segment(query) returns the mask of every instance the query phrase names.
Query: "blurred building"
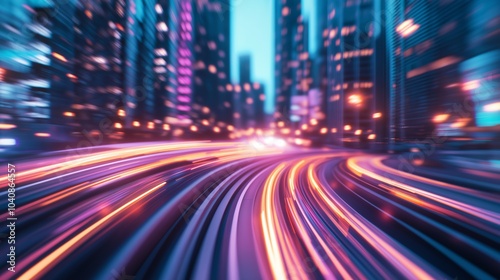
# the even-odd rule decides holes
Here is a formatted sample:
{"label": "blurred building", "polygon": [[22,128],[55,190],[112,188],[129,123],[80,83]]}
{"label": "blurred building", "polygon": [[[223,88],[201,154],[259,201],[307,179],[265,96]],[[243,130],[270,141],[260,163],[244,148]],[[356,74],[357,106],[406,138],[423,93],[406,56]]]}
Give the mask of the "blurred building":
{"label": "blurred building", "polygon": [[264,110],[265,94],[265,88],[261,83],[255,82],[253,83],[236,84],[233,86],[234,90],[234,125],[237,129],[243,130],[250,129],[263,129],[266,125],[266,115]]}
{"label": "blurred building", "polygon": [[194,75],[193,71],[194,53],[194,30],[195,28],[193,20],[193,2],[189,0],[185,0],[177,1],[171,0],[169,13],[170,21],[168,25],[170,29],[170,42],[169,51],[171,54],[169,57],[169,75],[168,98],[167,103],[169,108],[166,123],[179,127],[188,127],[192,122],[191,109],[193,94],[193,83]]}
{"label": "blurred building", "polygon": [[297,45],[295,40],[299,26],[302,24],[301,7],[301,0],[291,0],[289,1],[275,1],[275,43],[275,92],[276,96],[275,119],[279,121],[290,122],[290,111],[292,91],[297,85],[293,83],[293,77],[294,73],[292,65],[299,63],[293,56],[301,51],[295,48]]}
{"label": "blurred building", "polygon": [[392,149],[397,149],[399,145],[429,139],[437,135],[449,137],[464,137],[464,128],[476,126],[481,114],[481,107],[498,99],[498,95],[493,93],[486,97],[478,92],[494,84],[487,81],[496,72],[494,64],[498,64],[497,54],[491,53],[498,49],[498,33],[492,29],[498,30],[498,9],[493,8],[494,4],[474,1],[446,1],[442,0],[415,4],[402,1],[389,1],[387,14],[391,16],[387,19],[388,49],[390,55],[390,114],[388,120],[390,128],[389,141]]}
{"label": "blurred building", "polygon": [[[154,100],[153,104],[154,108],[154,119],[164,122],[168,112],[168,96],[167,92],[169,84],[168,75],[169,67],[172,71],[174,68],[167,64],[168,58],[170,54],[169,51],[169,34],[170,30],[168,25],[169,21],[169,12],[170,0],[158,0],[155,6],[156,18],[156,39],[153,53],[154,55],[154,64],[153,68],[154,76]],[[163,128],[169,129],[168,125]]]}
{"label": "blurred building", "polygon": [[14,1],[3,2],[0,8],[0,73],[0,136],[15,140],[11,143],[16,143],[25,147],[35,147],[44,139],[51,139],[55,141],[65,141],[69,136],[69,130],[64,125],[68,125],[71,121],[72,113],[66,112],[73,92],[74,75],[72,71],[74,54],[73,41],[73,14],[75,7],[75,1],[66,1],[62,4],[44,0]]}
{"label": "blurred building", "polygon": [[160,99],[156,96],[155,85],[155,81],[157,77],[155,70],[155,60],[157,56],[154,51],[156,46],[157,41],[163,42],[159,38],[165,36],[164,32],[168,31],[168,27],[157,12],[158,9],[168,8],[168,6],[164,7],[156,3],[156,0],[144,0],[142,4],[142,15],[136,17],[137,22],[136,31],[137,45],[138,43],[137,58],[136,93],[135,92],[136,102],[136,109],[133,116],[134,120],[138,121],[148,129],[154,129],[163,123],[163,116],[156,115],[156,102]]}
{"label": "blurred building", "polygon": [[243,55],[239,55],[239,82],[242,83],[250,83],[252,79],[251,76],[251,56],[247,54]]}
{"label": "blurred building", "polygon": [[222,131],[226,131],[226,126],[232,123],[232,96],[228,93],[226,88],[230,81],[230,12],[225,5],[225,1],[215,0],[197,0],[195,3],[194,21],[195,25],[194,36],[194,96],[192,109],[193,111],[192,119],[200,132],[212,132],[218,135]]}
{"label": "blurred building", "polygon": [[328,79],[327,94],[327,122],[328,138],[331,143],[338,145],[345,145],[355,147],[367,147],[369,142],[384,141],[384,133],[385,129],[383,121],[386,109],[386,78],[385,74],[386,60],[385,36],[381,20],[384,8],[382,0],[349,1],[328,1],[328,8],[327,21],[328,30],[324,35],[325,40],[324,44],[327,48],[327,75]]}
{"label": "blurred building", "polygon": [[461,72],[462,88],[466,96],[466,101],[453,107],[452,112],[455,116],[448,121],[450,127],[455,134],[480,141],[486,141],[487,145],[498,148],[500,141],[500,31],[500,2],[473,0],[469,8],[472,12],[468,16],[468,29],[466,50],[470,55],[466,60],[462,61],[459,67]]}

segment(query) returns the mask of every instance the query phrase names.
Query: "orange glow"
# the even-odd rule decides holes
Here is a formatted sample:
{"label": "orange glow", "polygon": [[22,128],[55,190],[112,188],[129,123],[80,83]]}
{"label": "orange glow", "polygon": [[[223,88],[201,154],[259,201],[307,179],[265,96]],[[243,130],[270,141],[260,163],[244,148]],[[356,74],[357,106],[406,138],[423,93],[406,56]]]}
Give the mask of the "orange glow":
{"label": "orange glow", "polygon": [[92,15],[93,16],[91,11],[89,10],[85,10],[85,15],[90,19],[92,19]]}
{"label": "orange glow", "polygon": [[459,119],[455,122],[450,125],[453,128],[459,128],[464,127],[469,123],[470,119],[466,118],[461,118]]}
{"label": "orange glow", "polygon": [[464,83],[462,87],[462,90],[467,91],[474,90],[480,87],[480,82],[477,80],[472,80],[474,81],[469,81]]}
{"label": "orange glow", "polygon": [[155,126],[153,122],[148,122],[147,128],[150,129],[154,129]]}
{"label": "orange glow", "polygon": [[73,75],[75,74],[68,73],[66,76],[71,79],[77,79],[77,76]]}
{"label": "orange glow", "polygon": [[71,112],[67,111],[69,112],[64,112],[63,115],[67,117],[73,117],[76,115],[72,112]]}
{"label": "orange glow", "polygon": [[357,94],[353,94],[348,97],[348,103],[354,105],[361,105],[361,104],[363,101],[362,97],[360,96],[362,95]]}
{"label": "orange glow", "polygon": [[324,127],[325,128],[321,128],[320,133],[322,134],[326,134],[328,131],[328,129]]}
{"label": "orange glow", "polygon": [[351,126],[349,125],[345,125],[344,128],[345,131],[350,131],[351,130]]}
{"label": "orange glow", "polygon": [[442,68],[456,63],[460,61],[462,59],[453,56],[449,56],[437,60],[435,61],[420,67],[414,69],[407,72],[406,77],[408,78],[412,78],[427,72]]}
{"label": "orange glow", "polygon": [[213,129],[214,132],[216,133],[220,133],[220,131],[221,131],[219,127],[215,126]]}
{"label": "orange glow", "polygon": [[415,24],[413,19],[410,19],[406,20],[399,25],[397,26],[396,31],[398,33],[403,37],[407,37],[409,36],[418,30],[420,26],[419,24]]}
{"label": "orange glow", "polygon": [[284,122],[283,121],[280,121],[277,123],[278,127],[282,128],[280,127],[284,127]]}
{"label": "orange glow", "polygon": [[67,62],[67,59],[62,55],[58,53],[54,52],[52,52],[53,57],[54,57],[59,60],[65,62]]}
{"label": "orange glow", "polygon": [[0,130],[7,130],[12,129],[17,127],[16,125],[12,124],[6,124],[0,123]]}
{"label": "orange glow", "polygon": [[382,113],[378,112],[373,114],[373,119],[377,119],[382,117]]}
{"label": "orange glow", "polygon": [[370,134],[368,137],[369,140],[373,140],[376,139],[376,135],[374,134]]}
{"label": "orange glow", "polygon": [[318,124],[318,121],[315,119],[311,119],[310,122],[310,124],[314,126]]}
{"label": "orange glow", "polygon": [[210,73],[215,74],[217,72],[217,68],[213,65],[209,65],[208,69]]}
{"label": "orange glow", "polygon": [[123,117],[127,116],[126,115],[125,111],[123,109],[119,109],[117,113],[119,115],[117,116]]}
{"label": "orange glow", "polygon": [[38,132],[34,134],[35,136],[45,138],[50,137],[51,135],[50,133]]}
{"label": "orange glow", "polygon": [[228,125],[227,128],[228,131],[233,131],[234,130],[234,126],[230,125]]}
{"label": "orange glow", "polygon": [[433,122],[438,123],[442,123],[444,122],[449,118],[449,114],[440,114],[438,115],[437,115],[433,118]]}
{"label": "orange glow", "polygon": [[291,133],[289,132],[291,132],[289,128],[283,128],[282,130],[281,128],[281,133],[286,135],[289,134]]}
{"label": "orange glow", "polygon": [[137,121],[134,121],[133,124],[134,127],[139,127],[140,125],[141,124]]}
{"label": "orange glow", "polygon": [[203,121],[202,119],[202,123],[204,126],[208,126],[209,125],[209,121],[205,119]]}
{"label": "orange glow", "polygon": [[359,130],[359,129],[355,131],[355,135],[361,135],[362,131],[363,130]]}
{"label": "orange glow", "polygon": [[168,131],[170,130],[170,128],[169,124],[164,124],[163,126],[163,130]]}
{"label": "orange glow", "polygon": [[308,125],[306,124],[302,124],[301,127],[302,130],[307,130],[308,129]]}
{"label": "orange glow", "polygon": [[192,132],[197,132],[198,131],[198,127],[194,126],[196,125],[192,125],[191,124],[190,129]]}
{"label": "orange glow", "polygon": [[332,128],[331,131],[331,133],[337,133],[337,129],[336,128]]}
{"label": "orange glow", "polygon": [[118,123],[115,123],[114,126],[116,129],[122,129],[122,124]]}

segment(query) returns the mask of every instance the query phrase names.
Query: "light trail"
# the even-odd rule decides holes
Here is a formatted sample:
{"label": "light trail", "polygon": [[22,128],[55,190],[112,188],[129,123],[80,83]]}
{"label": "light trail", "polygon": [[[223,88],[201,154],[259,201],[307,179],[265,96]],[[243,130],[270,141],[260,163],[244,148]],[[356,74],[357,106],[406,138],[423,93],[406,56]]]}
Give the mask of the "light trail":
{"label": "light trail", "polygon": [[[392,157],[349,152],[344,150],[306,149],[234,142],[181,142],[175,143],[146,143],[108,146],[93,153],[69,159],[64,153],[54,153],[15,163],[20,169],[16,229],[21,233],[16,241],[18,279],[83,277],[88,278],[113,278],[117,271],[126,270],[127,274],[146,279],[176,278],[255,279],[357,279],[388,278],[429,279],[453,277],[457,275],[487,279],[500,274],[496,261],[500,255],[498,248],[500,197],[486,188],[474,188],[444,181],[437,175],[432,178],[402,172],[385,165],[385,160]],[[12,277],[6,269],[0,275],[2,279]],[[485,180],[493,177],[485,170],[468,176],[486,173]],[[6,213],[1,213],[0,218],[7,219]]]}

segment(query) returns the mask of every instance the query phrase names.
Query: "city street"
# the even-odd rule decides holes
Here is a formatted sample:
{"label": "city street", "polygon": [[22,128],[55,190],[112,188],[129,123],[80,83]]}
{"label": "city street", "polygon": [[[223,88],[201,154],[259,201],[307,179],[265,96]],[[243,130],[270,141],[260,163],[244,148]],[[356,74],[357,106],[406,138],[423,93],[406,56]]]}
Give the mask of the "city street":
{"label": "city street", "polygon": [[[17,279],[305,279],[309,278],[342,279],[493,279],[499,276],[500,197],[498,169],[469,166],[425,165],[409,168],[399,155],[382,155],[345,149],[309,149],[289,146],[280,139],[268,138],[243,142],[156,142],[121,144],[48,153],[8,162],[15,166],[16,216],[15,270]],[[2,260],[6,259],[8,229],[4,227],[1,232]],[[0,280],[11,277],[7,262],[3,260]],[[0,196],[7,206],[7,186],[3,183]],[[3,211],[0,220],[6,221],[10,212]]]}

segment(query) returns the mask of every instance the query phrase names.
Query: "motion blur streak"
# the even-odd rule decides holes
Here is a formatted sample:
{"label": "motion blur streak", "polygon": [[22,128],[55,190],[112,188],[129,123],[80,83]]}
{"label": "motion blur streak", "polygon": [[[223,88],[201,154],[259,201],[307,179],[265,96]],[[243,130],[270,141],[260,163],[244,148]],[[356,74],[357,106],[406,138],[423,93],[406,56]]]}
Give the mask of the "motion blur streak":
{"label": "motion blur streak", "polygon": [[93,224],[84,230],[66,243],[59,247],[49,255],[41,261],[35,265],[29,270],[22,275],[19,279],[31,279],[43,273],[43,270],[49,269],[53,266],[57,264],[60,260],[59,258],[63,257],[67,252],[71,250],[73,246],[85,239],[87,235],[91,233],[113,217],[125,209],[141,199],[146,196],[160,188],[166,184],[166,181],[152,188],[148,191],[144,193],[120,207],[97,222]]}
{"label": "motion blur streak", "polygon": [[[469,168],[463,177],[463,185],[446,177],[446,172],[458,172],[450,166],[445,169],[428,169],[426,178],[417,172],[410,174],[394,168],[398,156],[382,156],[344,149],[306,149],[271,145],[256,140],[248,142],[216,142],[142,143],[103,146],[93,153],[82,154],[78,149],[66,165],[67,155],[60,153],[49,153],[14,163],[20,171],[18,175],[16,239],[16,272],[19,279],[114,279],[127,276],[140,279],[428,279],[467,278],[492,279],[500,273],[497,261],[500,255],[498,243],[500,215],[500,196],[489,179],[495,178],[495,171],[482,170],[480,177]],[[2,261],[1,280],[12,276]],[[3,253],[7,242],[1,242],[0,247]]]}

